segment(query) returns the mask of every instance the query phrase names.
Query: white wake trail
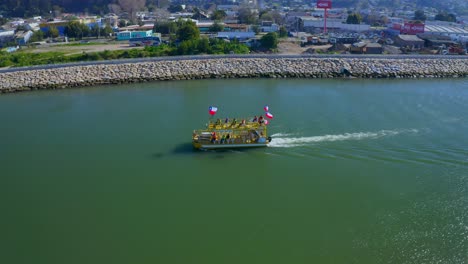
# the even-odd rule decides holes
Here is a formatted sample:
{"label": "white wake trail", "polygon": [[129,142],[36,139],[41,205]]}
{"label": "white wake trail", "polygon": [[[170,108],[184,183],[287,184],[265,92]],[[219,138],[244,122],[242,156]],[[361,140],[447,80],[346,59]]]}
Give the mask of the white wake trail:
{"label": "white wake trail", "polygon": [[365,132],[349,133],[334,135],[329,135],[306,137],[287,137],[288,134],[284,134],[280,133],[272,135],[273,138],[269,146],[274,147],[295,147],[308,145],[312,143],[340,141],[353,140],[374,139],[387,136],[392,136],[397,135],[403,133],[416,133],[419,131],[415,129],[406,129],[404,130],[383,130],[375,132]]}

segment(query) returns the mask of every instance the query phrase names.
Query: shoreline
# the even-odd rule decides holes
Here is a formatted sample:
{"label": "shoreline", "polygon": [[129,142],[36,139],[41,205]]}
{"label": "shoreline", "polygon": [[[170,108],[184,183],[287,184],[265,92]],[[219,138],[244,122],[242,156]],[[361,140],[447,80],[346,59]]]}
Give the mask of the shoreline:
{"label": "shoreline", "polygon": [[69,65],[49,65],[37,67],[8,69],[0,72],[0,93],[9,93],[34,90],[51,89],[60,89],[112,84],[137,83],[142,82],[199,79],[240,78],[385,78],[453,78],[468,77],[468,58],[454,57],[390,57],[328,56],[330,57],[309,56],[191,56],[187,57],[164,58],[122,61],[111,61],[91,62]]}

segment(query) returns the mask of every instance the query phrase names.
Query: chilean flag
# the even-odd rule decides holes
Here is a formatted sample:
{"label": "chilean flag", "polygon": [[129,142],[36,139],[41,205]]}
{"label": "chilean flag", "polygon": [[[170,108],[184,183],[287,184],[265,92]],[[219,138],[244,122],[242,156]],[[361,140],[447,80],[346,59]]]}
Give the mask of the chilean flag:
{"label": "chilean flag", "polygon": [[273,116],[270,112],[266,112],[265,115],[266,117],[272,119],[273,117]]}
{"label": "chilean flag", "polygon": [[268,105],[265,105],[264,108],[265,112],[268,112],[269,108]]}
{"label": "chilean flag", "polygon": [[211,116],[215,115],[218,109],[216,108],[218,107],[210,106],[209,109],[209,113]]}
{"label": "chilean flag", "polygon": [[267,125],[268,125],[269,121],[268,120],[264,120],[264,124]]}

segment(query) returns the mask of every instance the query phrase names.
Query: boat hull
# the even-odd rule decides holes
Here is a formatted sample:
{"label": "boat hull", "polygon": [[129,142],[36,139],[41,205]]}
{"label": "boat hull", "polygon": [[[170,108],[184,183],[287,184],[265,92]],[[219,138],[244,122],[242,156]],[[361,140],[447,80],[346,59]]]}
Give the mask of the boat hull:
{"label": "boat hull", "polygon": [[199,149],[231,149],[250,148],[255,148],[266,147],[269,145],[266,143],[258,143],[238,144],[209,144],[193,143],[194,148]]}

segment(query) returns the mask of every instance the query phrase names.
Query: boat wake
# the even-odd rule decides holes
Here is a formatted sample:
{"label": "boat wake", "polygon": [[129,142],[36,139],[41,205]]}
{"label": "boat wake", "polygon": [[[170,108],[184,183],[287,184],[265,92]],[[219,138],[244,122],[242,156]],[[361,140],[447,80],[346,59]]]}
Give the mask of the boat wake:
{"label": "boat wake", "polygon": [[403,129],[401,130],[383,130],[375,132],[367,132],[347,133],[335,135],[329,135],[306,137],[290,137],[289,138],[290,134],[279,133],[271,135],[273,139],[269,145],[269,146],[274,147],[296,147],[308,145],[312,143],[342,141],[355,140],[374,139],[389,136],[393,136],[404,133],[416,133],[419,131],[416,129]]}

